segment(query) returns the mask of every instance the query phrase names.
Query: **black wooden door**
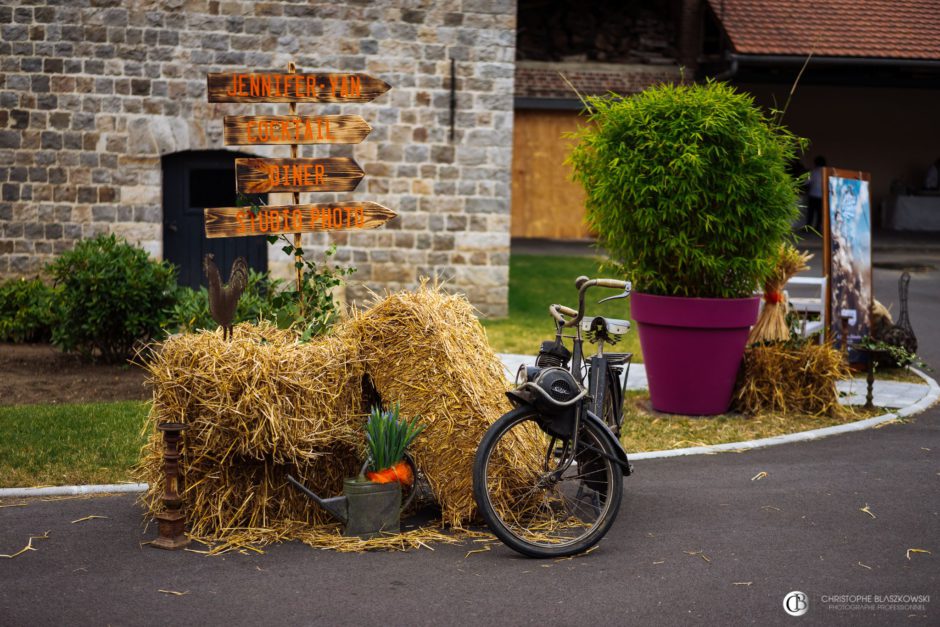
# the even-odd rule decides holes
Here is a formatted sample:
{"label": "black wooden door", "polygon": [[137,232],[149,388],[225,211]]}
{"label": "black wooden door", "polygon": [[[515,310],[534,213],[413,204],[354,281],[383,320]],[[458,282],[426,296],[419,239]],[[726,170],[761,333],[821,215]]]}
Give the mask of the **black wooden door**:
{"label": "black wooden door", "polygon": [[162,158],[163,182],[163,232],[164,258],[178,266],[178,284],[196,288],[207,283],[202,270],[203,254],[212,253],[225,281],[234,259],[239,256],[246,256],[249,266],[259,272],[267,270],[267,246],[264,236],[207,239],[205,235],[203,210],[207,207],[236,207],[235,153],[223,151],[191,151],[168,155]]}

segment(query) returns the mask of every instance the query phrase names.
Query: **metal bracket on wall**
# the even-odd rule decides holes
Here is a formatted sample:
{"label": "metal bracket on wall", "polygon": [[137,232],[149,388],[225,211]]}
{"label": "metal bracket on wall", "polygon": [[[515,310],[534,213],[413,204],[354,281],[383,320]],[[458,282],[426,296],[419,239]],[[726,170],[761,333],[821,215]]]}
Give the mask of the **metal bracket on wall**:
{"label": "metal bracket on wall", "polygon": [[456,80],[455,59],[451,57],[450,62],[450,107],[450,141],[454,141],[455,133],[456,100]]}

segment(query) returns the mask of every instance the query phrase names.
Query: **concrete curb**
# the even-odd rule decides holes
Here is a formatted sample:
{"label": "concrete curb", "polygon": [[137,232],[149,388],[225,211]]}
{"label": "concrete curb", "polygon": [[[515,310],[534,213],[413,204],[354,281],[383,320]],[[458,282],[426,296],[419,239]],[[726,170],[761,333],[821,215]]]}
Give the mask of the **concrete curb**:
{"label": "concrete curb", "polygon": [[17,498],[28,497],[61,496],[114,493],[125,493],[142,492],[149,486],[145,483],[130,483],[125,484],[81,485],[22,488],[0,488],[0,498]]}
{"label": "concrete curb", "polygon": [[[897,411],[855,422],[790,434],[748,441],[687,448],[629,454],[630,460],[641,460],[693,455],[705,455],[731,451],[736,452],[795,442],[815,440],[833,435],[868,429],[884,423],[921,413],[930,407],[940,399],[940,386],[937,381],[919,370],[910,369],[923,379],[929,388],[927,394],[915,403]],[[0,498],[12,498],[117,493],[129,493],[146,491],[148,485],[144,483],[118,484],[44,487],[38,488],[0,488]]]}

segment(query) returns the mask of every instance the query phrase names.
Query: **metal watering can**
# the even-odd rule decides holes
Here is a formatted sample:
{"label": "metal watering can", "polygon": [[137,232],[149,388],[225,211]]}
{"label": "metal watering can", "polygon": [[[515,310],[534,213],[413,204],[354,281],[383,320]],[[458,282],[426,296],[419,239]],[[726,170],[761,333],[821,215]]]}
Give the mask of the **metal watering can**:
{"label": "metal watering can", "polygon": [[344,536],[357,536],[362,539],[371,539],[386,533],[398,533],[400,529],[400,514],[413,500],[416,490],[413,488],[403,504],[401,486],[398,482],[378,483],[355,477],[344,479],[344,496],[322,498],[288,474],[287,480],[345,525]]}

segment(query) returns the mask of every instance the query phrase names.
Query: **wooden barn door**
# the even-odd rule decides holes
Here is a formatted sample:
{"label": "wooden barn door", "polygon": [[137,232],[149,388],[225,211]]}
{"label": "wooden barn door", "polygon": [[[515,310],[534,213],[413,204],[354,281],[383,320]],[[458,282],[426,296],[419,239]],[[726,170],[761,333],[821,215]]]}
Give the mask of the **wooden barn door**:
{"label": "wooden barn door", "polygon": [[163,157],[164,258],[179,267],[178,284],[196,288],[207,283],[201,267],[204,253],[213,253],[224,280],[227,279],[233,260],[239,256],[246,257],[249,267],[259,272],[267,271],[267,244],[264,236],[210,239],[205,237],[203,209],[207,207],[236,207],[235,169],[234,164],[236,153],[223,151],[194,151],[171,154]]}
{"label": "wooden barn door", "polygon": [[584,223],[585,194],[579,183],[571,181],[571,168],[564,163],[574,141],[562,136],[576,129],[583,120],[576,111],[530,110],[515,110],[512,180],[511,237],[542,238],[567,240],[593,238]]}

